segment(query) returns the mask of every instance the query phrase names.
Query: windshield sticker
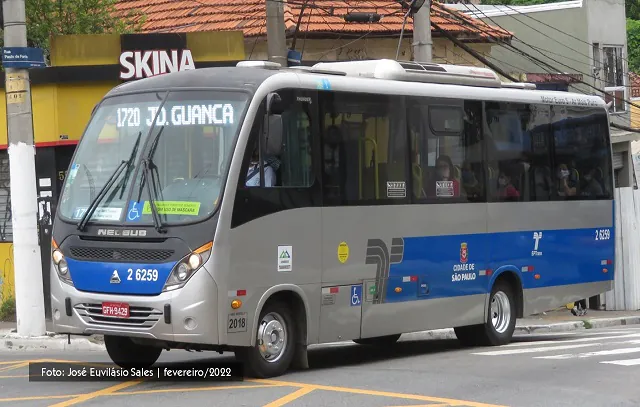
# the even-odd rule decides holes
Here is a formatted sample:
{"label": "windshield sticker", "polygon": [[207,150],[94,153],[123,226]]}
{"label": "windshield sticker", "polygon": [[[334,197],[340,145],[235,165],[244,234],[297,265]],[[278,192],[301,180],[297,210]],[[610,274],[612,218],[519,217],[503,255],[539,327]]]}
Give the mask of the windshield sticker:
{"label": "windshield sticker", "polygon": [[[154,202],[159,214],[170,215],[183,215],[198,216],[201,202],[175,201],[156,201]],[[151,214],[151,209],[149,201],[144,201],[144,204],[142,212],[143,215]]]}
{"label": "windshield sticker", "polygon": [[[119,221],[122,212],[122,208],[108,207],[96,208],[91,218],[92,220],[113,221]],[[78,219],[82,218],[87,210],[87,207],[79,207],[74,210],[73,219]]]}
{"label": "windshield sticker", "polygon": [[75,178],[77,174],[79,168],[79,164],[72,164],[71,168],[68,174],[68,184],[71,184]]}
{"label": "windshield sticker", "polygon": [[127,221],[135,222],[140,220],[142,216],[143,207],[143,203],[132,201],[131,201],[128,208],[127,213]]}
{"label": "windshield sticker", "polygon": [[122,107],[117,109],[117,117],[116,124],[118,128],[127,127],[139,127],[143,121],[147,126],[151,126],[154,118],[157,113],[156,125],[160,126],[209,125],[226,125],[234,123],[234,110],[233,105],[227,103],[211,104],[177,105],[170,108],[170,110],[163,107],[158,113],[158,106],[152,106],[148,107],[146,112],[142,113],[140,107]]}

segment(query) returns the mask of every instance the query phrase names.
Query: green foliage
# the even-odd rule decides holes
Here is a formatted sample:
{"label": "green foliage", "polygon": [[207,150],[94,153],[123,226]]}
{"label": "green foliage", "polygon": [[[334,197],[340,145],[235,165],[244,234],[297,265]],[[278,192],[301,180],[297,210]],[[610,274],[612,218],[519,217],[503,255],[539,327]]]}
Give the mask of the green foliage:
{"label": "green foliage", "polygon": [[15,300],[12,296],[3,301],[0,305],[0,321],[9,322],[16,322],[16,317]]}
{"label": "green foliage", "polygon": [[[138,17],[134,22],[134,15],[128,14],[123,18],[118,18],[114,16],[117,0],[26,0],[26,14],[28,46],[43,48],[48,56],[51,35],[86,34],[119,33],[130,33],[138,31],[145,18]],[[3,35],[0,39],[0,45],[3,45]]]}
{"label": "green foliage", "polygon": [[640,21],[631,19],[627,19],[627,43],[629,67],[629,70],[635,72],[640,72]]}

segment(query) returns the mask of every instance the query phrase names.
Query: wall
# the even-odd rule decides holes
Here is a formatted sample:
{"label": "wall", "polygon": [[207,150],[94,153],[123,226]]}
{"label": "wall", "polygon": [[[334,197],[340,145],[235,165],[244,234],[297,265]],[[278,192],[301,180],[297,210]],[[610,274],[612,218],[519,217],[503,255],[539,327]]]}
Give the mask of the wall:
{"label": "wall", "polygon": [[[489,18],[485,17],[479,19],[488,24],[498,25],[512,32],[521,40],[537,49],[527,46],[516,39],[512,40],[514,46],[542,61],[557,67],[564,73],[591,72],[591,60],[584,55],[590,55],[590,47],[580,39],[588,38],[585,9],[580,8],[569,8],[560,10],[531,12],[523,15],[513,11],[507,11],[507,15],[498,15],[494,16],[485,11]],[[534,62],[502,46],[494,46],[491,51],[491,56],[502,63],[498,64],[509,72],[518,73],[549,73],[545,69]],[[559,33],[548,26],[556,27],[576,37],[574,38]],[[588,78],[584,77],[584,82],[590,82]]]}
{"label": "wall", "polygon": [[616,208],[616,226],[615,235],[616,251],[614,289],[605,294],[605,305],[607,310],[630,311],[640,310],[640,252],[636,249],[640,243],[639,223],[640,217],[640,191],[631,187],[625,188],[616,188],[615,196]]}
{"label": "wall", "polygon": [[[395,59],[397,50],[398,39],[374,38],[365,38],[359,40],[349,39],[320,39],[306,40],[299,38],[296,43],[296,50],[303,51],[303,61],[355,60],[388,58]],[[433,38],[433,62],[465,65],[484,66],[481,62],[448,40],[440,38]],[[264,60],[268,57],[265,39],[255,38],[246,38],[244,44],[246,59],[257,60]],[[403,39],[399,59],[404,60],[412,60],[413,54],[410,36]],[[485,56],[490,55],[492,44],[482,43],[480,44],[467,44],[474,50]],[[291,47],[291,39],[287,45]]]}
{"label": "wall", "polygon": [[[640,108],[636,107],[637,106],[630,105],[630,113],[631,127],[638,129],[640,129]],[[632,102],[637,105],[640,106],[640,98],[632,98],[631,101]]]}

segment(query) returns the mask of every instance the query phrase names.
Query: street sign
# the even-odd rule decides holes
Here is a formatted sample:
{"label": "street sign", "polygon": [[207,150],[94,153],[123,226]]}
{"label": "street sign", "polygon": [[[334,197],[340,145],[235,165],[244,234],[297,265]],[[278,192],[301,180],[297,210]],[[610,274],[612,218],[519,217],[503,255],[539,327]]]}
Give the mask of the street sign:
{"label": "street sign", "polygon": [[300,66],[301,64],[301,60],[302,56],[301,52],[294,50],[288,50],[287,60],[288,64],[288,66]]}
{"label": "street sign", "polygon": [[11,68],[20,69],[38,67],[45,67],[46,65],[44,58],[43,50],[41,48],[19,47],[4,47],[2,50],[2,64],[4,68]]}

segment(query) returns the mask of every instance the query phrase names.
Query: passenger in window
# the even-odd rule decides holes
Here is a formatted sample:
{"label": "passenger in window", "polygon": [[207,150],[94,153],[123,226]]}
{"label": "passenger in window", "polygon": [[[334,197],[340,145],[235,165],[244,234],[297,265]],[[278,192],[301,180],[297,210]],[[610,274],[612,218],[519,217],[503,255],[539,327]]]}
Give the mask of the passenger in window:
{"label": "passenger in window", "polygon": [[519,192],[516,188],[512,183],[511,177],[503,171],[501,171],[498,178],[498,196],[501,200],[506,201],[517,201],[520,196]]}
{"label": "passenger in window", "polygon": [[559,165],[558,174],[558,183],[557,192],[559,196],[575,196],[577,193],[577,184],[576,180],[571,177],[571,173],[567,165],[563,163]]}
{"label": "passenger in window", "polygon": [[436,176],[432,184],[431,195],[441,198],[459,197],[460,193],[460,186],[458,181],[454,177],[454,173],[455,171],[454,166],[450,157],[446,155],[441,155],[436,162],[436,169],[437,171]]}
{"label": "passenger in window", "polygon": [[[253,187],[260,186],[260,173],[259,158],[258,149],[256,148],[252,155],[251,160],[248,171],[247,177],[246,186]],[[275,170],[273,165],[275,161],[266,159],[264,163],[265,187],[273,187],[275,184]]]}
{"label": "passenger in window", "polygon": [[593,168],[584,175],[584,182],[581,188],[581,196],[596,197],[603,195],[603,191],[602,187],[598,181],[596,176],[597,172],[597,168]]}
{"label": "passenger in window", "polygon": [[469,200],[480,199],[482,196],[483,191],[482,184],[478,181],[475,173],[473,170],[469,161],[465,160],[462,167],[462,176],[461,174],[463,188]]}

